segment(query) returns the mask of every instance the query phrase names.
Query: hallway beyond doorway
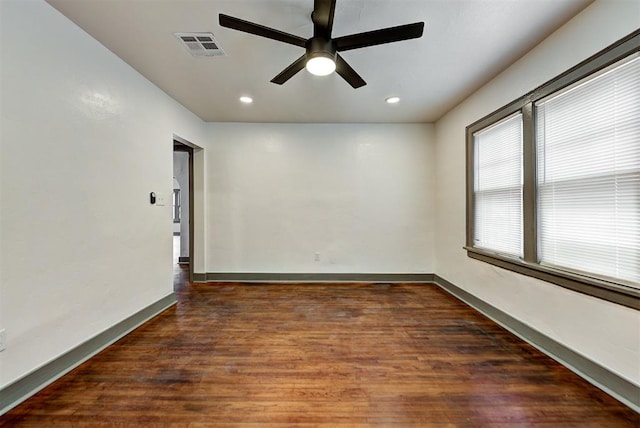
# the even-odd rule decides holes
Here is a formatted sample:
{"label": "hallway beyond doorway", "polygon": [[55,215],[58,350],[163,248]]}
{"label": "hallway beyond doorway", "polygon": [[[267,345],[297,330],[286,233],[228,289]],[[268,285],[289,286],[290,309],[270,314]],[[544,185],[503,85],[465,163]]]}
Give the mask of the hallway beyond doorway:
{"label": "hallway beyond doorway", "polygon": [[180,247],[181,243],[180,239],[180,235],[174,235],[173,238],[173,261],[174,269],[178,268],[179,259],[180,255]]}

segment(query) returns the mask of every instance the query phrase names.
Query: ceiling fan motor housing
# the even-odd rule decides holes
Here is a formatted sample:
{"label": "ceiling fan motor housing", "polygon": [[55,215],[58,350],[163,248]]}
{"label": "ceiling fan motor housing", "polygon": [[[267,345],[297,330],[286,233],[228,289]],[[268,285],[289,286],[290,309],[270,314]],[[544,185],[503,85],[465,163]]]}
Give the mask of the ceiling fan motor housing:
{"label": "ceiling fan motor housing", "polygon": [[306,41],[305,45],[306,49],[306,56],[307,60],[316,57],[320,56],[329,58],[335,62],[336,58],[337,50],[335,42],[332,40],[328,40],[322,37],[313,37]]}

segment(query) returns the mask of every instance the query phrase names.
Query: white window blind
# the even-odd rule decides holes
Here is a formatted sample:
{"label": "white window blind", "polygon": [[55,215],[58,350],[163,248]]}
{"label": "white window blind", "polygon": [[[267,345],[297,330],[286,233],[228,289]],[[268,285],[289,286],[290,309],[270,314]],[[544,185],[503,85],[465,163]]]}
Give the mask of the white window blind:
{"label": "white window blind", "polygon": [[538,200],[538,254],[541,263],[590,273],[605,279],[611,277],[636,287],[640,287],[640,57],[635,54],[609,68],[541,101],[536,104]]}
{"label": "white window blind", "polygon": [[474,134],[474,229],[473,246],[521,257],[523,253],[522,187],[523,181],[522,167],[523,137],[522,115],[518,113]]}

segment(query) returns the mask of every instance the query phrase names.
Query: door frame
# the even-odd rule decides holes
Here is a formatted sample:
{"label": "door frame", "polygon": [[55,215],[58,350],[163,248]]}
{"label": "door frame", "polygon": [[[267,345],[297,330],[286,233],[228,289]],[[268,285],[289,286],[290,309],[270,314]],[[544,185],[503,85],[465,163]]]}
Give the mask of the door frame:
{"label": "door frame", "polygon": [[188,152],[188,185],[189,201],[188,200],[189,209],[189,281],[193,283],[194,261],[194,197],[193,193],[194,185],[194,176],[193,165],[194,149],[186,144],[178,137],[174,136],[173,143],[173,152]]}

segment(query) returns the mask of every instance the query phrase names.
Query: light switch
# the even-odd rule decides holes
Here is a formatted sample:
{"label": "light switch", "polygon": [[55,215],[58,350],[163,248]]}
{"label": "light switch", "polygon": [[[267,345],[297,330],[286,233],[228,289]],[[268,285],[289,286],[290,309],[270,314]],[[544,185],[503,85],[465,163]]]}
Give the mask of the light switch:
{"label": "light switch", "polygon": [[164,193],[160,192],[156,192],[156,201],[155,205],[160,206],[164,206],[166,202],[166,198]]}

